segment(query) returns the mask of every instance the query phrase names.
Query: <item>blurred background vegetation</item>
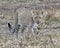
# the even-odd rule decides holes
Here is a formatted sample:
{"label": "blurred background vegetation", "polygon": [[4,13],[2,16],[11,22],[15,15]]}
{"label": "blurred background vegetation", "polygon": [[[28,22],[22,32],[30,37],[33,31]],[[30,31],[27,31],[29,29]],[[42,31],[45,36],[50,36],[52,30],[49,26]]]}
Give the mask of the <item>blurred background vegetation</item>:
{"label": "blurred background vegetation", "polygon": [[[15,16],[15,12],[12,11],[0,10],[0,48],[60,48],[60,9],[56,9],[54,8],[53,7],[56,7],[54,6],[51,7],[53,8],[54,9],[52,10],[50,10],[51,8],[50,6],[50,9],[48,10],[49,9],[41,9],[40,11],[43,11],[43,13],[46,13],[46,11],[47,10],[47,12],[47,14],[44,14],[45,15],[42,14],[42,16],[45,18],[41,21],[45,21],[37,27],[37,32],[34,34],[30,34],[32,33],[27,31],[22,34],[21,34],[19,30],[19,34],[17,35],[19,35],[17,39],[15,35],[17,34],[11,34],[8,29],[7,24],[9,21],[12,25],[13,26],[14,26]],[[56,5],[57,8],[57,5],[60,5],[59,2],[60,0],[0,0],[0,4],[2,7],[4,3],[10,4],[9,3],[13,5],[14,4],[24,3],[29,4],[29,3],[32,4],[37,4],[35,5],[39,4],[37,5],[43,4],[43,6],[46,5],[50,4],[51,5],[52,4],[53,5],[57,4]],[[49,11],[52,12],[54,12],[52,11],[55,10],[53,11],[55,12],[51,14],[49,13],[48,13]],[[25,11],[22,9],[24,8],[20,9],[21,10]],[[44,4],[45,3],[47,4]],[[39,14],[41,15],[40,13]]]}

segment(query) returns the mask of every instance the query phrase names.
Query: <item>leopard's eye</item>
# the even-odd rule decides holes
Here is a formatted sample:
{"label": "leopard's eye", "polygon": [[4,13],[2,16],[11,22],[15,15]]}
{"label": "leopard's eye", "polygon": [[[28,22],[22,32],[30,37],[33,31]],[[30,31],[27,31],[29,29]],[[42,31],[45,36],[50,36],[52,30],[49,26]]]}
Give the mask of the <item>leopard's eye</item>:
{"label": "leopard's eye", "polygon": [[36,20],[38,17],[35,17]]}
{"label": "leopard's eye", "polygon": [[36,14],[39,15],[38,11]]}
{"label": "leopard's eye", "polygon": [[42,18],[40,17],[39,17],[40,19]]}
{"label": "leopard's eye", "polygon": [[43,11],[40,13],[43,14]]}

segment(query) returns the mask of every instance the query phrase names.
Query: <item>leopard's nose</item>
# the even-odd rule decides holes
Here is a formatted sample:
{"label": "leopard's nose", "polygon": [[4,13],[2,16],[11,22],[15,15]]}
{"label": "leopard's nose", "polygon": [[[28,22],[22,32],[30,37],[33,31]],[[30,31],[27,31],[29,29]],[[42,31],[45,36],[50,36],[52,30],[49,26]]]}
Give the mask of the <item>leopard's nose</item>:
{"label": "leopard's nose", "polygon": [[37,21],[37,24],[39,24],[39,21]]}

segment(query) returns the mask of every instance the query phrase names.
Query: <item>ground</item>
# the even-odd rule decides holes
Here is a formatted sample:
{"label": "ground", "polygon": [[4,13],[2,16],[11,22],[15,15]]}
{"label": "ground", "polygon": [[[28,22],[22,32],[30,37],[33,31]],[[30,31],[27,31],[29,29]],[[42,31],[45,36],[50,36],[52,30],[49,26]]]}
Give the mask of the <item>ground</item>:
{"label": "ground", "polygon": [[[10,0],[0,0],[0,48],[60,48],[60,10],[59,6],[60,4],[60,0],[12,0],[14,1]],[[42,12],[43,13],[39,13],[40,17],[42,14],[43,18],[41,22],[44,22],[38,26],[37,31],[37,32],[33,34],[29,31],[28,33],[27,28],[23,34],[19,33],[21,32],[19,31],[18,37],[17,39],[16,34],[12,34],[9,32],[7,24],[8,22],[12,24],[13,28],[14,27],[15,21],[15,15],[16,15],[14,11],[15,9],[16,8],[17,8],[17,12],[19,12],[20,9],[20,13],[18,14],[22,14],[25,15],[23,14],[24,12],[27,13],[27,12],[24,11],[29,10],[30,12],[34,10],[38,10]]]}

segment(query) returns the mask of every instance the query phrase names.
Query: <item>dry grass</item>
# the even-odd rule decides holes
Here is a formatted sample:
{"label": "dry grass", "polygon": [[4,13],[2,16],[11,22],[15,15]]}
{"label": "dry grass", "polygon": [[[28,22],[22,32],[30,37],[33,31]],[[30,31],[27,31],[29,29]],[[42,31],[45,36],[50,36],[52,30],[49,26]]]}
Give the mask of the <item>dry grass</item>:
{"label": "dry grass", "polygon": [[[43,10],[37,10],[39,11],[35,10],[34,10],[33,14],[34,13],[33,15],[35,16],[36,15],[41,16],[42,20],[41,18],[41,22],[37,28],[37,32],[36,33],[32,33],[30,30],[28,33],[27,29],[28,30],[27,28],[23,34],[20,32],[20,31],[19,29],[18,38],[16,38],[16,34],[11,34],[8,29],[7,24],[8,22],[12,24],[13,28],[14,26],[15,21],[14,23],[15,19],[15,13],[13,12],[8,12],[2,11],[2,14],[0,11],[0,48],[60,48],[60,12],[59,14],[60,10],[54,10],[56,9],[50,10],[46,9],[48,10],[41,9]],[[39,0],[39,1],[40,1],[41,0]],[[27,10],[27,9],[26,8],[26,10]],[[32,9],[32,11],[33,11],[33,10]],[[22,12],[21,11],[21,13],[22,13]]]}

